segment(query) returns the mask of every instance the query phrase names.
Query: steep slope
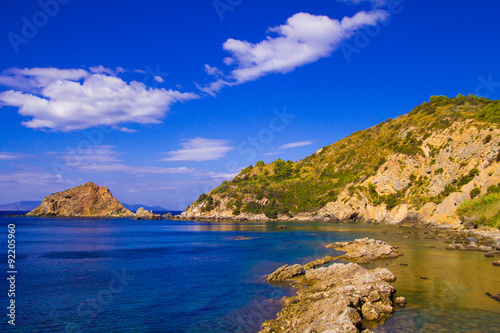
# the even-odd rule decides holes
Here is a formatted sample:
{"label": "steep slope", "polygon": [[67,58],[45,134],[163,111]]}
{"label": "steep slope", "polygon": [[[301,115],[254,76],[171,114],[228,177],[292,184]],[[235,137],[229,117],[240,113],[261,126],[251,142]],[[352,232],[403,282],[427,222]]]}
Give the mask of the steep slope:
{"label": "steep slope", "polygon": [[432,96],[430,101],[416,107],[407,114],[355,133],[344,139],[323,148],[299,162],[286,162],[279,160],[269,164],[260,162],[243,170],[232,180],[203,195],[183,213],[184,217],[265,219],[269,218],[292,219],[330,219],[335,220],[360,219],[384,222],[395,222],[411,217],[437,223],[460,223],[455,211],[458,205],[474,196],[485,194],[488,188],[500,182],[499,156],[500,132],[500,102],[474,96],[459,96],[455,98]]}
{"label": "steep slope", "polygon": [[130,217],[135,215],[128,210],[116,199],[112,195],[108,188],[103,186],[101,187],[91,182],[89,182],[83,185],[47,196],[39,206],[27,214],[27,216],[53,216],[76,217]]}

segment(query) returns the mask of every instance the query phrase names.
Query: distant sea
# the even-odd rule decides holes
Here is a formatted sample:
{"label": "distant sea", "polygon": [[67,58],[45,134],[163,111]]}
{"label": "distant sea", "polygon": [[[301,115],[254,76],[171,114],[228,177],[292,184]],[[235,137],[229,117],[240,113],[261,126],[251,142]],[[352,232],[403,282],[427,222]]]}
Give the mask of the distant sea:
{"label": "distant sea", "polygon": [[[444,244],[429,240],[412,241],[399,239],[398,228],[389,226],[289,223],[287,229],[278,229],[276,223],[212,223],[160,220],[156,221],[123,219],[20,218],[0,217],[0,245],[4,258],[0,274],[1,282],[0,308],[5,312],[9,301],[7,297],[7,224],[16,224],[16,327],[13,331],[3,313],[0,331],[43,332],[257,332],[263,321],[274,317],[279,309],[279,304],[268,300],[278,300],[294,291],[285,285],[270,285],[263,277],[283,264],[304,263],[333,252],[323,247],[325,243],[368,236],[387,240],[399,246],[405,253],[404,257],[378,264],[392,270],[398,277],[395,287],[415,305],[394,315],[388,324],[379,328],[378,332],[397,332],[391,325],[413,319],[415,327],[424,328],[430,322],[438,328],[456,324],[466,328],[459,318],[452,316],[454,324],[443,315],[466,311],[468,323],[472,321],[481,332],[494,332],[491,328],[500,327],[500,304],[484,295],[486,291],[493,293],[500,292],[499,272],[490,271],[492,266],[481,254],[460,252],[446,253]],[[239,236],[246,236],[251,240],[235,240]],[[381,228],[388,229],[388,234],[380,234]],[[449,293],[436,298],[438,292]],[[476,273],[483,281],[477,283]]]}

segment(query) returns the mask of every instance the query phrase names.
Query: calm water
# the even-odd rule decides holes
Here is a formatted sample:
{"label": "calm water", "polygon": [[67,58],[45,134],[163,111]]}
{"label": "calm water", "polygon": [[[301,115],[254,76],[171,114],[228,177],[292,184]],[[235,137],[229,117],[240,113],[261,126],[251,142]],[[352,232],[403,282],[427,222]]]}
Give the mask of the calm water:
{"label": "calm water", "polygon": [[[0,243],[6,261],[7,223],[15,223],[17,241],[16,330],[8,326],[5,314],[0,329],[23,332],[256,332],[262,321],[273,317],[279,309],[269,299],[278,299],[292,292],[284,287],[269,285],[262,277],[285,263],[304,263],[333,252],[322,247],[324,243],[367,236],[385,240],[399,246],[406,255],[395,260],[376,263],[391,269],[398,277],[395,287],[411,302],[408,308],[395,314],[389,322],[376,328],[377,332],[483,332],[500,332],[500,304],[486,296],[485,292],[500,293],[500,268],[491,266],[491,258],[484,258],[481,253],[447,252],[442,242],[430,240],[403,240],[397,232],[404,229],[389,226],[291,223],[286,230],[279,230],[273,223],[218,224],[172,221],[134,221],[127,219],[65,219],[13,218],[1,217]],[[1,307],[7,306],[6,264],[1,265]],[[252,240],[234,240],[238,236],[251,236]],[[388,234],[380,234],[381,229],[388,229]]]}

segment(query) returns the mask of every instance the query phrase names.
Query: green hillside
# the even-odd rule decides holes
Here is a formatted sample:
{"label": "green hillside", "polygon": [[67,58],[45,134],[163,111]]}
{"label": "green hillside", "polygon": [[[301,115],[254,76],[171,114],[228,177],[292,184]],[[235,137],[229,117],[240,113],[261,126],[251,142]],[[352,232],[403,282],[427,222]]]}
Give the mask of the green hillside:
{"label": "green hillside", "polygon": [[[400,167],[404,169],[406,160],[423,161],[432,167],[441,151],[450,148],[452,137],[437,147],[423,141],[447,128],[451,134],[455,130],[453,124],[459,122],[468,126],[474,126],[479,130],[498,128],[500,121],[500,101],[494,101],[470,95],[465,97],[460,95],[455,98],[449,98],[442,96],[432,96],[430,101],[416,107],[409,113],[394,119],[389,119],[373,127],[354,133],[348,137],[328,146],[297,162],[279,160],[265,165],[262,161],[241,171],[233,180],[224,182],[208,194],[203,194],[193,205],[202,206],[201,213],[215,210],[223,201],[227,210],[231,210],[234,216],[244,213],[264,214],[269,218],[275,218],[282,213],[291,216],[305,212],[316,212],[329,202],[336,201],[341,191],[347,189],[350,196],[366,197],[373,206],[385,204],[387,210],[406,202],[417,210],[429,201],[439,204],[451,193],[458,191],[478,175],[479,171],[476,165],[468,165],[468,161],[462,161],[459,166],[467,172],[452,180],[440,193],[431,195],[427,188],[431,180],[444,172],[443,168],[435,168],[431,174],[410,174],[408,184],[396,192],[381,195],[374,184],[365,181],[377,173],[383,175],[389,156],[398,155]],[[487,145],[492,139],[492,135],[486,135],[482,140]],[[456,131],[464,131],[465,127],[461,127]]]}

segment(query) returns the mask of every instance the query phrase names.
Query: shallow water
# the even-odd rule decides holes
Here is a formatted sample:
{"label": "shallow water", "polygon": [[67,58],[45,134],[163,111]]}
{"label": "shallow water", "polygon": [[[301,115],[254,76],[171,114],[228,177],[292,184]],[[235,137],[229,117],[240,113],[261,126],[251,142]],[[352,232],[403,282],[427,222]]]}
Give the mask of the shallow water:
{"label": "shallow water", "polygon": [[[398,246],[406,254],[402,257],[369,265],[387,267],[399,277],[395,284],[399,295],[406,296],[410,303],[407,308],[394,314],[388,322],[373,330],[377,332],[500,332],[500,303],[486,296],[485,292],[500,293],[500,268],[491,265],[492,258],[485,258],[480,252],[446,252],[443,241],[402,239],[398,233],[405,229],[386,226],[343,224],[289,223],[286,230],[277,229],[276,223],[212,223],[169,221],[134,221],[126,219],[53,219],[1,218],[0,247],[6,248],[6,224],[16,223],[18,271],[16,285],[17,319],[16,331],[29,332],[256,332],[263,321],[274,317],[279,308],[268,299],[278,299],[292,292],[286,288],[268,284],[262,277],[285,263],[304,263],[331,253],[323,244],[336,241],[349,240],[366,236],[384,240]],[[8,304],[3,291],[0,300],[1,304]],[[238,236],[248,236],[251,240],[234,240]],[[5,281],[6,265],[0,276]],[[6,319],[0,326],[7,328]],[[8,284],[2,282],[2,291]],[[389,231],[382,235],[381,229]]]}

